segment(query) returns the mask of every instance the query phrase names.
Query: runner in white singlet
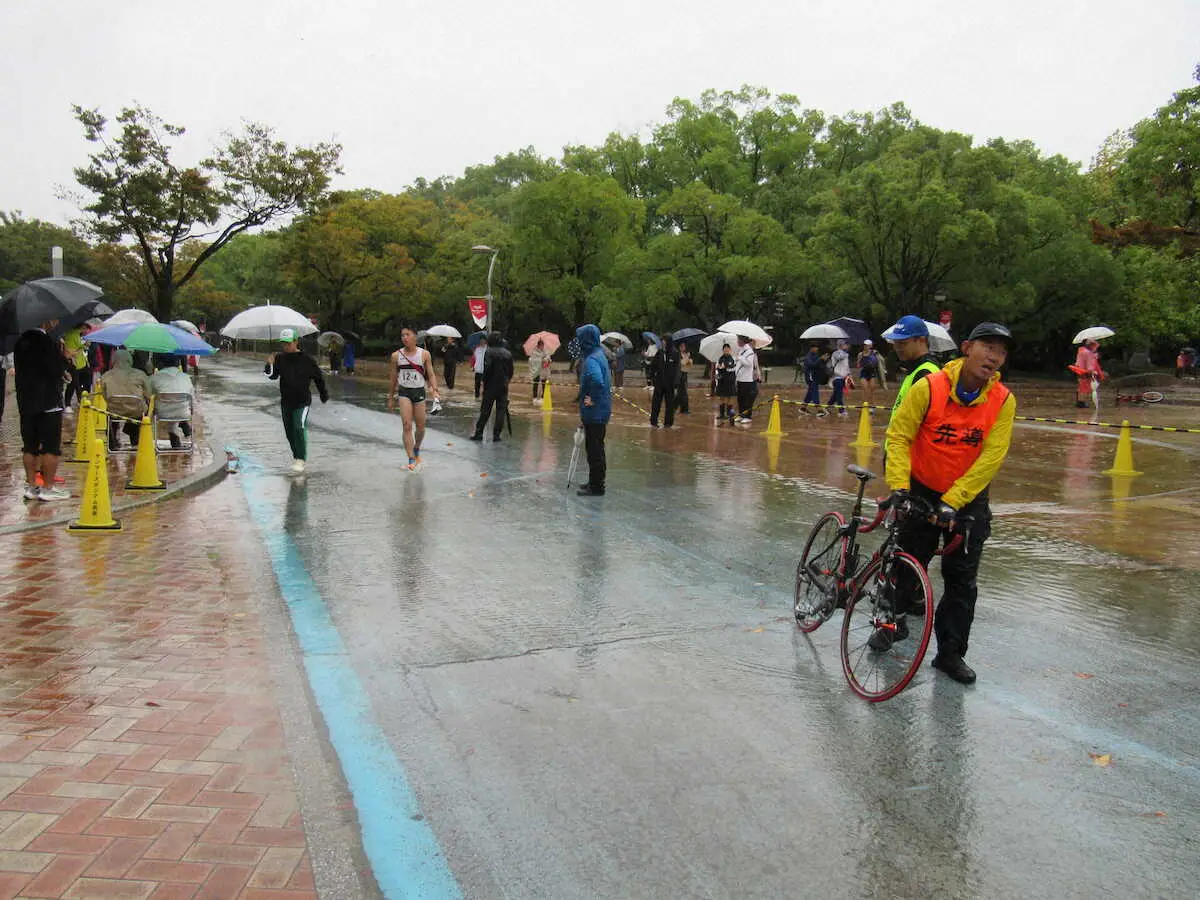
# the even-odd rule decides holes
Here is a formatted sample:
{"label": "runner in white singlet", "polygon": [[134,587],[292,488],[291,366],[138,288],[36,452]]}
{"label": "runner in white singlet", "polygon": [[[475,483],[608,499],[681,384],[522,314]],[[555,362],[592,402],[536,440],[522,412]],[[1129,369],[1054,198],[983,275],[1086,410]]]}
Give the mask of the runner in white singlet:
{"label": "runner in white singlet", "polygon": [[403,423],[403,439],[408,458],[407,470],[414,471],[421,465],[420,448],[425,434],[426,416],[426,391],[427,387],[434,398],[440,400],[432,359],[428,351],[417,347],[415,330],[406,326],[401,333],[403,347],[392,354],[390,362],[390,390],[388,400],[388,409],[399,408]]}

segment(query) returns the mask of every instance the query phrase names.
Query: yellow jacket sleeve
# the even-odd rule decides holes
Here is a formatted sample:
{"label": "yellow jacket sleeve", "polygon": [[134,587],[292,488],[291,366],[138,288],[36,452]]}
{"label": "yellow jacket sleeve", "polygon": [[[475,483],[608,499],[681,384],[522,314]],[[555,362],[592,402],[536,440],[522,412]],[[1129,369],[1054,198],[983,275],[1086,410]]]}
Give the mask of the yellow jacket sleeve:
{"label": "yellow jacket sleeve", "polygon": [[943,502],[956,509],[961,509],[987,487],[996,475],[1007,455],[1010,446],[1016,410],[1016,396],[1010,393],[1003,405],[996,421],[984,442],[979,456],[969,470],[955,482],[942,496]]}
{"label": "yellow jacket sleeve", "polygon": [[901,405],[893,414],[887,430],[887,456],[885,478],[891,490],[910,489],[911,464],[910,453],[912,444],[918,433],[929,407],[930,391],[928,378],[921,378],[910,387]]}

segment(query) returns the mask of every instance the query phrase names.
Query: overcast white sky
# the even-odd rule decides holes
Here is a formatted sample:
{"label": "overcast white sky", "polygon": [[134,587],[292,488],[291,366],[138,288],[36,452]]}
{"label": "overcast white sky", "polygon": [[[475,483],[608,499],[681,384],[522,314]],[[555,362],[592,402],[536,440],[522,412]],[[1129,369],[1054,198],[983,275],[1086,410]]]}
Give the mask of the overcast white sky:
{"label": "overcast white sky", "polygon": [[804,105],[836,114],[904,101],[921,121],[977,137],[1030,138],[1045,150],[1086,164],[1105,136],[1150,114],[1176,90],[1190,86],[1192,69],[1200,59],[1200,3],[1195,0],[858,0],[606,0],[584,6],[567,0],[517,0],[508,4],[475,0],[208,0],[202,3],[167,0],[0,0],[0,208],[65,224],[76,209],[54,197],[58,186],[73,186],[72,168],[85,162],[89,148],[70,112],[71,103],[100,108],[111,118],[127,103],[138,101],[189,132],[180,161],[199,159],[223,131],[247,118],[269,123],[291,144],[334,138],[344,145],[342,186],[398,191],[419,176],[460,175],[465,167],[529,145],[556,158],[565,143],[599,144],[611,130],[648,132],[675,96],[695,98],[706,88],[735,89],[745,83],[799,96]]}

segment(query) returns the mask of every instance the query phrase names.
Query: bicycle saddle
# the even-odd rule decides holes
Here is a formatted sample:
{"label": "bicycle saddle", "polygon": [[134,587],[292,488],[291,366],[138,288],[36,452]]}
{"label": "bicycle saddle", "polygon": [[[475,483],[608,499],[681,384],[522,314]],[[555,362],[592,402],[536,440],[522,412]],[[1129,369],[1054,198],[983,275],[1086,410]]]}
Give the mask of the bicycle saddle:
{"label": "bicycle saddle", "polygon": [[863,482],[869,481],[875,479],[876,475],[868,470],[856,465],[852,464],[847,466],[847,471]]}

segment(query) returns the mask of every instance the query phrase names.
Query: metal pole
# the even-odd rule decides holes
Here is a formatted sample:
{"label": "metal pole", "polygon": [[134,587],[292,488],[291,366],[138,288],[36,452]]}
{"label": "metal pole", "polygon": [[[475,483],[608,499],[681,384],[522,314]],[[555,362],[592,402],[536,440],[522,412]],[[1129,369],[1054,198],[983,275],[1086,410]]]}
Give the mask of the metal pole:
{"label": "metal pole", "polygon": [[487,295],[488,305],[487,328],[485,329],[490,335],[494,320],[494,300],[492,290],[492,279],[494,266],[499,250],[495,250],[492,254],[487,275]]}
{"label": "metal pole", "polygon": [[61,246],[51,246],[51,276],[62,276],[64,272],[63,249]]}

